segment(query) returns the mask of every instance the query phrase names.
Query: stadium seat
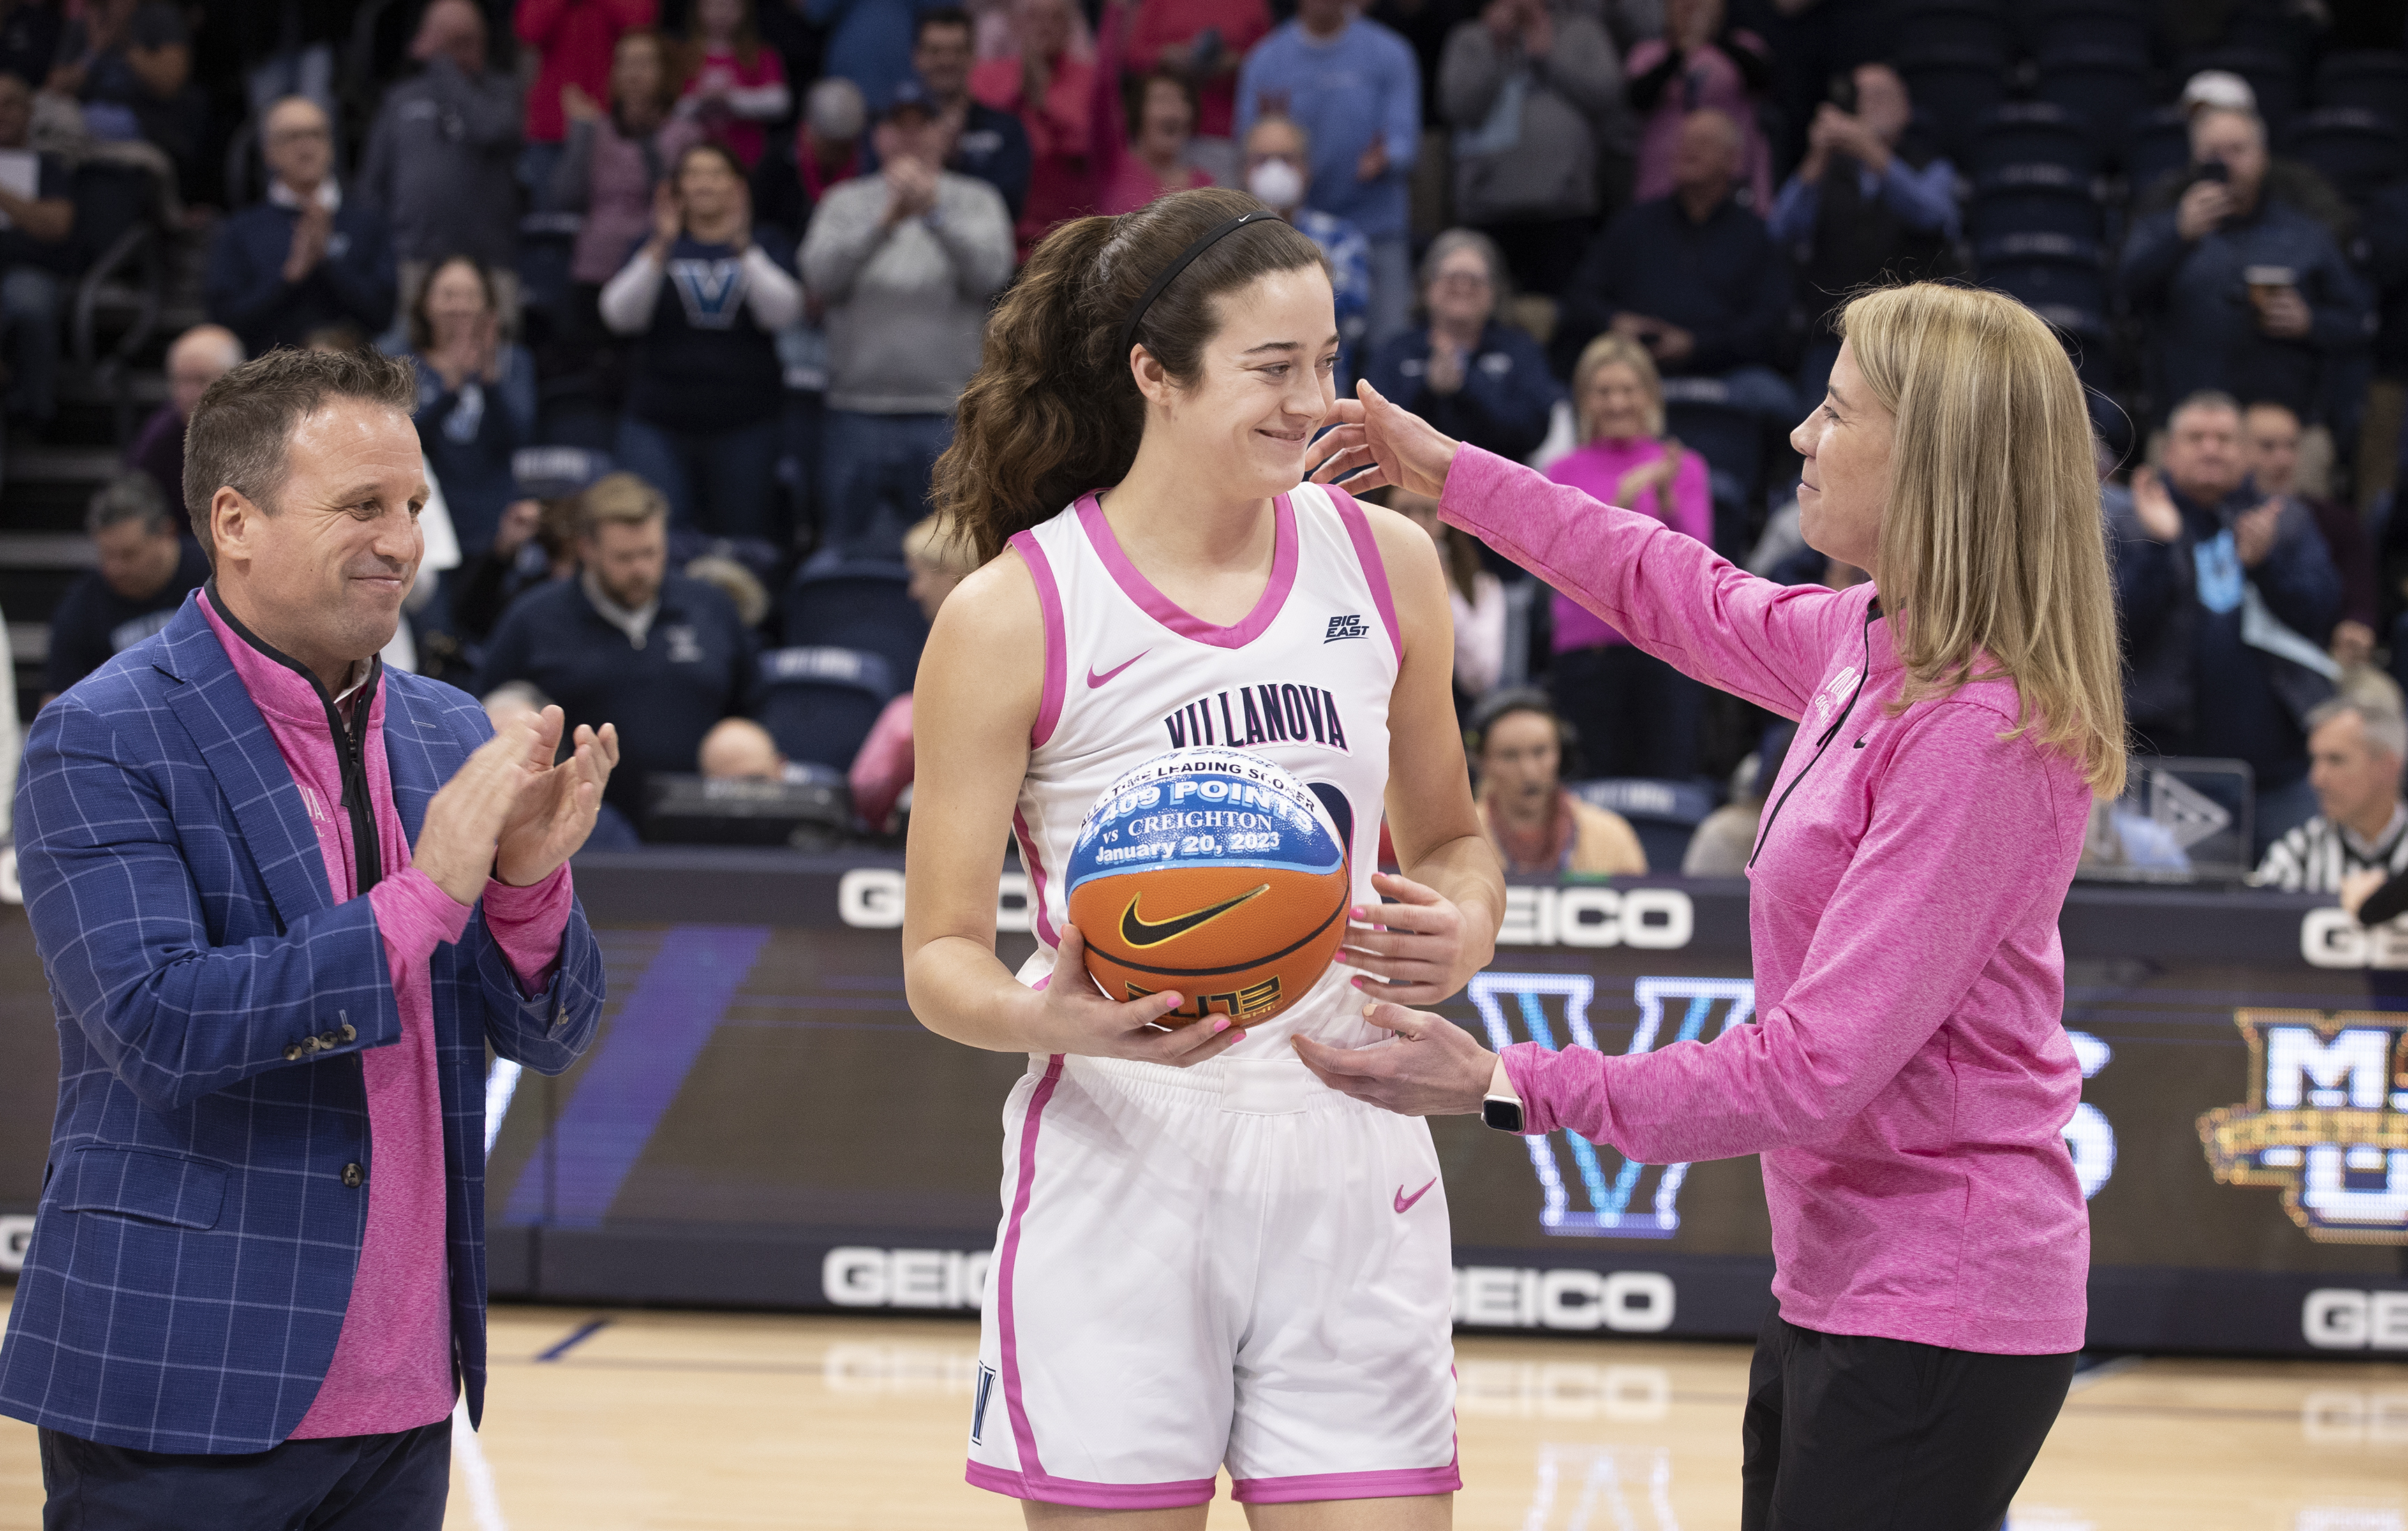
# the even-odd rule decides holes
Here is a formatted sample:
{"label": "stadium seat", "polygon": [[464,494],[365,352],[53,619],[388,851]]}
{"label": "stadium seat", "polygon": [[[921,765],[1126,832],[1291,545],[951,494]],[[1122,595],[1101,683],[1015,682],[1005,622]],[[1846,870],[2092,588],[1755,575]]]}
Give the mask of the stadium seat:
{"label": "stadium seat", "polygon": [[1917,112],[1933,125],[1944,152],[1955,158],[1961,154],[1981,114],[2002,103],[2007,89],[2004,59],[1997,54],[1959,49],[1929,49],[1900,54],[1895,67],[1907,84]]}
{"label": "stadium seat", "polygon": [[2011,166],[2053,165],[2085,178],[2094,173],[2100,159],[2099,137],[2086,117],[2046,102],[2014,102],[1986,112],[1975,125],[1962,170],[1977,178]]}
{"label": "stadium seat", "polygon": [[893,693],[888,666],[878,654],[829,646],[785,647],[764,654],[759,662],[762,699],[758,719],[791,760],[845,771],[849,768]]}
{"label": "stadium seat", "polygon": [[2313,166],[2354,204],[2402,175],[2403,166],[2403,137],[2401,127],[2387,116],[2358,108],[2325,108],[2308,112],[2296,120],[2284,144],[2287,155]]}
{"label": "stadium seat", "polygon": [[2319,63],[2311,95],[2313,106],[2321,108],[2347,108],[2377,113],[2408,129],[2408,55],[2389,51],[2353,51],[2329,54]]}
{"label": "stadium seat", "polygon": [[2036,97],[2087,122],[2095,144],[2105,153],[2114,154],[2132,114],[2148,103],[2147,58],[2112,48],[2083,47],[2058,50],[2042,56],[2037,63]]}
{"label": "stadium seat", "polygon": [[2123,142],[2122,163],[2136,198],[2167,175],[2186,168],[2190,162],[2187,117],[2179,105],[2144,109],[2129,119]]}
{"label": "stadium seat", "polygon": [[2068,305],[2026,305],[2058,332],[2084,384],[2090,389],[2106,392],[2112,387],[2112,337],[2104,314]]}
{"label": "stadium seat", "polygon": [[1978,179],[1969,210],[1968,232],[1977,242],[2020,234],[2057,234],[2097,242],[2101,235],[2101,213],[2087,176],[2078,176],[2054,164],[2012,165]]}
{"label": "stadium seat", "polygon": [[1760,496],[1765,424],[1756,412],[1730,402],[1726,385],[1712,378],[1675,378],[1663,381],[1667,432],[1706,459],[1716,509],[1716,546],[1727,554]]}
{"label": "stadium seat", "polygon": [[2249,83],[2256,98],[2258,112],[2278,137],[2300,106],[2299,81],[2293,60],[2282,51],[2229,46],[2218,50],[2185,56],[2172,75],[2177,85],[2201,70],[2219,70],[2239,75]]}
{"label": "stadium seat", "polygon": [[1566,785],[1570,792],[1590,804],[1617,814],[1628,821],[1641,843],[1651,874],[1677,874],[1694,830],[1715,807],[1713,793],[1694,783],[1649,778],[1600,778]]}
{"label": "stadium seat", "polygon": [[2087,313],[2104,313],[2108,305],[2107,284],[2099,246],[2093,241],[2053,233],[2013,234],[1976,244],[1976,267],[1981,285],[2010,295],[2035,310],[2070,309]]}
{"label": "stadium seat", "polygon": [[1887,26],[1892,51],[1906,53],[1935,50],[1984,54],[2002,64],[2013,51],[2013,34],[2004,7],[1990,0],[1895,0]]}
{"label": "stadium seat", "polygon": [[169,273],[161,181],[152,169],[141,164],[95,156],[85,160],[75,171],[70,194],[75,209],[74,244],[80,268],[62,317],[69,373],[108,400],[114,440],[122,446],[132,438],[135,413],[131,386],[136,359],[153,340],[160,328]]}
{"label": "stadium seat", "polygon": [[2057,0],[2033,7],[2024,17],[2028,50],[2035,58],[2068,50],[2102,49],[2144,61],[2149,52],[2150,28],[2149,15],[2139,6],[2113,0]]}
{"label": "stadium seat", "polygon": [[900,563],[853,562],[814,558],[796,571],[784,594],[780,620],[781,641],[791,646],[826,646],[867,651],[883,657],[889,673],[909,690],[928,630],[924,617],[909,594],[910,570]]}

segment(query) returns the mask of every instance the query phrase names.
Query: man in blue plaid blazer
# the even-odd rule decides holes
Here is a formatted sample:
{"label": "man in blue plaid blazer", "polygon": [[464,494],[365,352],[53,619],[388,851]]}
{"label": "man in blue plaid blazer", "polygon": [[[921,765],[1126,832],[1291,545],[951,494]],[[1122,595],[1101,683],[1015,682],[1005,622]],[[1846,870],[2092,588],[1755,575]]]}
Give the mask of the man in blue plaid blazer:
{"label": "man in blue plaid blazer", "polygon": [[[547,1074],[566,1070],[594,1034],[603,997],[602,965],[564,863],[591,828],[617,744],[583,729],[560,764],[558,714],[497,737],[471,698],[380,664],[420,555],[416,513],[425,495],[407,363],[278,351],[223,377],[195,409],[188,433],[187,496],[217,575],[159,634],[119,656],[40,713],[27,744],[15,808],[22,888],[58,1013],[62,1083],[44,1192],[0,1355],[0,1411],[40,1425],[50,1527],[357,1525],[437,1531],[448,1484],[449,1415],[458,1387],[476,1420],[484,1384],[483,1097],[486,1049]],[[549,899],[549,925],[509,911]]]}

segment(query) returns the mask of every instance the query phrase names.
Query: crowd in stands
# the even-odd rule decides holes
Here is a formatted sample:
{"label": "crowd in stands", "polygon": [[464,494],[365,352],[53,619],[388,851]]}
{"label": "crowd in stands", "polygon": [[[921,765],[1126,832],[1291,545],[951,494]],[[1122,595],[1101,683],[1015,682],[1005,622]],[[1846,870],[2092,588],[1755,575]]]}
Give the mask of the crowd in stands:
{"label": "crowd in stands", "polygon": [[[1799,541],[1787,429],[1820,402],[1846,296],[1877,281],[1942,278],[1996,286],[2052,320],[2090,388],[2137,740],[2146,754],[2245,762],[2250,838],[2271,881],[2321,888],[2402,853],[2392,673],[2408,678],[2408,516],[2390,513],[2408,403],[2408,7],[2160,0],[0,0],[0,359],[11,441],[38,440],[54,414],[78,289],[129,216],[155,220],[195,251],[206,319],[166,347],[167,400],[121,426],[125,468],[90,507],[98,566],[52,616],[50,692],[140,638],[207,572],[180,527],[182,422],[215,376],[272,346],[375,346],[415,358],[434,552],[409,605],[408,660],[517,707],[538,697],[621,728],[628,756],[610,800],[632,841],[657,773],[842,787],[865,832],[891,832],[909,810],[910,678],[928,617],[965,571],[959,542],[928,519],[928,484],[996,297],[1054,224],[1207,183],[1244,188],[1328,255],[1343,345],[1340,386],[1361,377],[1453,435],[1662,521],[1772,578],[1835,585],[1860,578]],[[1784,722],[1706,690],[1403,495],[1384,495],[1437,541],[1455,614],[1455,686],[1487,821],[1516,871],[1735,871],[1788,736]],[[1584,783],[1678,786],[1676,809]]]}

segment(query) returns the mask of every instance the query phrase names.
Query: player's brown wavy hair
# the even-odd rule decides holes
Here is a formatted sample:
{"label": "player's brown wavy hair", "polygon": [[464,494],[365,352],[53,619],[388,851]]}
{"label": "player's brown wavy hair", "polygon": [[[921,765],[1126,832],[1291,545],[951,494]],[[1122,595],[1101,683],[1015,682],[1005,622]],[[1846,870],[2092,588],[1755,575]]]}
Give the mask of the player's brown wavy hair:
{"label": "player's brown wavy hair", "polygon": [[1839,326],[1870,389],[1896,417],[1888,498],[1878,538],[1879,585],[1910,680],[1904,702],[1945,694],[1972,680],[2009,679],[2020,694],[2019,733],[2077,759],[2094,794],[2116,797],[2125,783],[2127,739],[2116,625],[2090,426],[2083,387],[2057,336],[2026,306],[1995,292],[1924,282],[1872,291],[1848,303]]}
{"label": "player's brown wavy hair", "polygon": [[933,494],[936,512],[970,537],[981,563],[996,556],[1013,533],[1042,522],[1088,491],[1118,484],[1132,464],[1145,426],[1145,405],[1131,368],[1135,349],[1143,348],[1182,386],[1196,379],[1203,349],[1222,323],[1214,299],[1268,274],[1327,263],[1313,240],[1277,218],[1239,227],[1206,249],[1154,298],[1136,330],[1134,347],[1122,346],[1123,326],[1154,279],[1207,230],[1263,205],[1241,192],[1215,188],[1171,194],[1118,217],[1092,216],[1060,224],[1039,244],[988,324],[980,368],[959,397],[953,442],[935,465]]}

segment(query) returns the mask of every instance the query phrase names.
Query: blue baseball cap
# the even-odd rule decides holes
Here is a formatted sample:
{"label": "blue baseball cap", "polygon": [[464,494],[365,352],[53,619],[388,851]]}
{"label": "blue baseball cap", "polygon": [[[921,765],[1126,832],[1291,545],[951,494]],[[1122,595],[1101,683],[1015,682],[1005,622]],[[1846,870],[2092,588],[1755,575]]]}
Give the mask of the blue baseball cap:
{"label": "blue baseball cap", "polygon": [[891,120],[896,113],[909,109],[915,109],[933,118],[940,109],[935,96],[915,74],[900,79],[890,93],[880,113],[880,121]]}

